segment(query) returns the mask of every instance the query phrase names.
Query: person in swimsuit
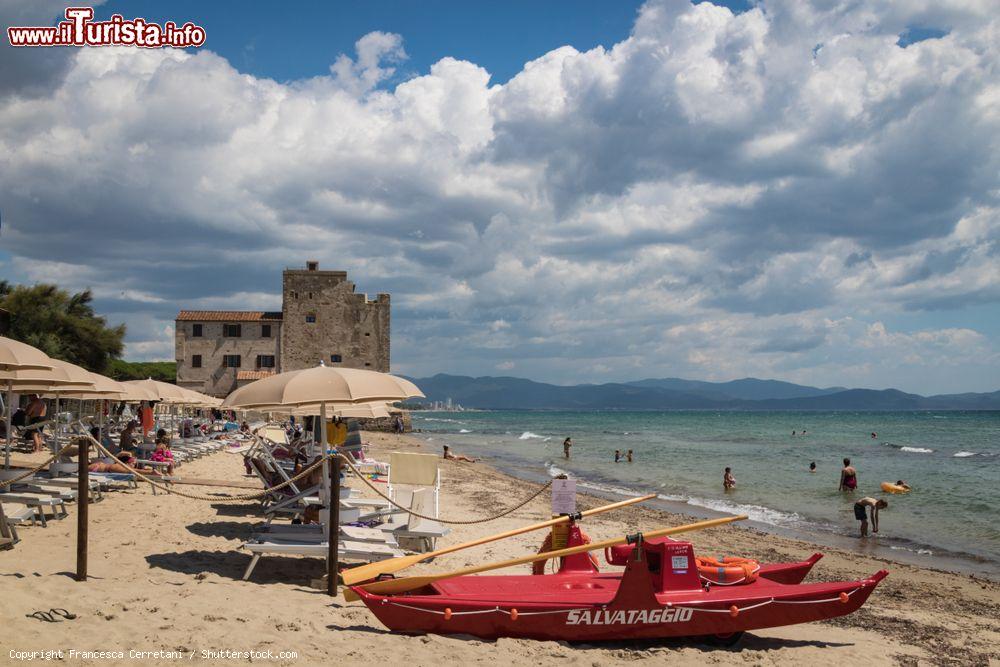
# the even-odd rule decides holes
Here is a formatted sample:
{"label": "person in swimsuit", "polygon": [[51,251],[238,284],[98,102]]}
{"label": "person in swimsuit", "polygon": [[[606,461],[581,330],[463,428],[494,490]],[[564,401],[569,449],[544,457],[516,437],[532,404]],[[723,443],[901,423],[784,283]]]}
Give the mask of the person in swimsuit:
{"label": "person in swimsuit", "polygon": [[844,467],[841,474],[840,484],[837,490],[847,490],[852,491],[857,488],[857,474],[855,468],[851,466],[851,462],[849,458],[844,458],[843,461]]}
{"label": "person in swimsuit", "polygon": [[119,444],[120,450],[129,452],[133,454],[137,452],[137,448],[135,434],[135,430],[139,424],[135,420],[131,420],[125,427],[121,433]]}
{"label": "person in swimsuit", "polygon": [[735,487],[736,483],[735,477],[732,474],[730,467],[726,467],[724,473],[724,477],[723,482],[724,490],[728,492]]}
{"label": "person in swimsuit", "polygon": [[463,462],[469,462],[473,463],[476,462],[476,459],[470,458],[463,455],[457,455],[451,452],[449,446],[445,445],[443,447],[443,458],[447,460],[451,460]]}
{"label": "person in swimsuit", "polygon": [[[26,409],[27,425],[30,426],[44,421],[47,414],[47,404],[36,394],[29,395],[29,402]],[[43,446],[43,427],[30,430],[33,443],[33,452],[38,452],[42,450]]]}
{"label": "person in swimsuit", "polygon": [[632,463],[633,461],[633,450],[629,449],[626,454],[626,458],[627,462]]}
{"label": "person in swimsuit", "polygon": [[571,437],[567,437],[563,442],[564,456],[566,459],[570,459],[570,450],[573,444]]}
{"label": "person in swimsuit", "polygon": [[815,462],[811,462],[809,467],[809,471],[812,473],[816,473],[816,464]]}
{"label": "person in swimsuit", "polygon": [[865,497],[857,501],[854,505],[854,512],[856,520],[861,521],[860,530],[860,536],[865,538],[868,534],[868,508],[871,508],[871,518],[873,533],[878,533],[879,527],[879,510],[886,508],[888,504],[886,500],[879,499],[879,500],[869,497]]}
{"label": "person in swimsuit", "polygon": [[621,451],[616,449],[614,455],[614,462],[617,463],[621,461]]}

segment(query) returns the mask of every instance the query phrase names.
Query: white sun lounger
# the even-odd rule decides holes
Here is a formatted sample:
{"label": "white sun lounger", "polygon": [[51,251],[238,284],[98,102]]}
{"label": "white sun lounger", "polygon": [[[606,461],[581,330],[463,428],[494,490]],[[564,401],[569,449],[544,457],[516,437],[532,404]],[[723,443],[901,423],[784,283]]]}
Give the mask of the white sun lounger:
{"label": "white sun lounger", "polygon": [[0,494],[0,500],[9,502],[20,503],[34,508],[38,508],[39,517],[43,526],[47,526],[47,522],[44,508],[51,508],[53,513],[53,518],[65,518],[68,514],[64,499],[48,495],[25,492],[6,492]]}
{"label": "white sun lounger", "polygon": [[[329,545],[326,541],[309,543],[270,537],[267,541],[253,541],[245,543],[242,548],[246,549],[253,554],[250,562],[243,576],[243,581],[248,580],[261,557],[266,554],[289,555],[297,555],[318,558],[324,558],[328,555]],[[365,542],[345,541],[338,542],[339,557],[346,560],[357,560],[369,562],[389,559],[404,556],[402,552],[389,546]]]}

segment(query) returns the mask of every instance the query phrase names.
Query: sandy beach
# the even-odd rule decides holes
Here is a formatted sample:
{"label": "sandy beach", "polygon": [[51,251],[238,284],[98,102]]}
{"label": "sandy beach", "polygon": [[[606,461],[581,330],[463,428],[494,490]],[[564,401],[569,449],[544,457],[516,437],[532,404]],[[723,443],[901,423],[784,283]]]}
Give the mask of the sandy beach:
{"label": "sandy beach", "polygon": [[[250,556],[238,546],[261,519],[256,502],[216,503],[151,493],[147,484],[134,491],[109,493],[90,508],[90,580],[74,582],[76,507],[70,506],[70,519],[51,522],[48,528],[21,527],[22,542],[13,550],[0,552],[0,663],[17,663],[21,652],[62,651],[65,664],[170,664],[182,660],[227,663],[251,661],[219,652],[255,651],[252,661],[279,664],[477,664],[494,663],[607,665],[636,662],[684,664],[998,664],[1000,655],[1000,584],[985,579],[918,568],[734,526],[689,535],[699,552],[748,556],[768,561],[801,560],[819,550],[826,554],[806,581],[860,578],[886,567],[891,573],[859,613],[831,621],[747,633],[737,649],[710,648],[691,641],[635,642],[596,646],[505,639],[493,643],[467,637],[405,636],[388,633],[360,602],[346,603],[309,587],[309,582],[324,572],[322,560],[265,556],[249,582],[239,580]],[[466,519],[493,514],[527,496],[536,486],[501,474],[486,464],[442,462],[441,517]],[[586,520],[585,529],[595,540],[684,522],[688,518],[646,508],[632,508]],[[535,552],[544,536],[538,532],[450,555],[411,571],[432,572]],[[549,518],[548,493],[509,516],[491,523],[452,527],[447,544]],[[221,453],[186,464],[177,472],[181,476],[243,481],[242,457]],[[382,459],[388,451],[426,449],[417,438],[371,433],[372,453]],[[48,624],[25,615],[56,606],[77,614],[77,619]],[[183,486],[187,490],[224,497],[246,491],[234,488]],[[580,510],[606,502],[580,495]],[[69,651],[106,651],[106,656],[82,656]],[[371,495],[357,479],[349,483]]]}

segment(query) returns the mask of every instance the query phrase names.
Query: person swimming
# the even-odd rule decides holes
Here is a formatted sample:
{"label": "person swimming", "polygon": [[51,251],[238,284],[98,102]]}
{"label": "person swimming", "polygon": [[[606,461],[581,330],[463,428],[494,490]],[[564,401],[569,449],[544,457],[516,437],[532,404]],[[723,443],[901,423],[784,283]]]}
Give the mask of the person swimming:
{"label": "person swimming", "polygon": [[811,462],[809,466],[809,470],[812,474],[816,472],[816,464],[815,462]]}
{"label": "person swimming", "polygon": [[844,467],[843,467],[839,486],[838,490],[847,490],[854,491],[857,487],[857,474],[855,468],[851,466],[851,462],[849,458],[844,458],[843,461]]}
{"label": "person swimming", "polygon": [[903,480],[897,480],[896,485],[905,489],[908,491],[912,489],[911,488],[909,484]]}
{"label": "person swimming", "polygon": [[735,478],[732,474],[730,467],[726,467],[724,471],[723,486],[725,491],[728,491],[732,489],[736,486],[736,482]]}

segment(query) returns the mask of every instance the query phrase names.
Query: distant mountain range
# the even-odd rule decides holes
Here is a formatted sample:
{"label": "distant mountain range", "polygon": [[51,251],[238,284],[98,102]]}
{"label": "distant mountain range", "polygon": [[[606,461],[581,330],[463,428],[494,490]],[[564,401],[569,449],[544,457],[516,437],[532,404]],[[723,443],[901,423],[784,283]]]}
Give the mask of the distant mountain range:
{"label": "distant mountain range", "polygon": [[427,396],[426,402],[451,400],[467,408],[493,409],[608,410],[987,410],[1000,410],[1000,392],[923,396],[895,390],[850,389],[842,387],[817,388],[780,381],[750,378],[718,383],[672,378],[639,380],[635,382],[560,386],[511,377],[470,377],[439,374],[428,378],[412,378]]}

